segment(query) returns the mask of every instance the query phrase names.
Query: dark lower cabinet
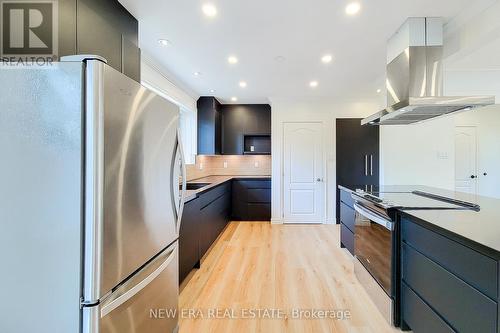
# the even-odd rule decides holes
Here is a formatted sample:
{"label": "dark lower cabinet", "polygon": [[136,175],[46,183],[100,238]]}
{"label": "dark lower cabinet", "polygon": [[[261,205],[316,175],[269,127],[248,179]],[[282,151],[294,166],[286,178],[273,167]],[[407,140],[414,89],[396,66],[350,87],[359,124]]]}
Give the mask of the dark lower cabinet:
{"label": "dark lower cabinet", "polygon": [[182,282],[193,268],[199,268],[201,259],[226,226],[230,219],[231,203],[231,182],[226,182],[201,194],[197,198],[186,203],[184,207],[179,236],[179,282]]}
{"label": "dark lower cabinet", "polygon": [[401,226],[401,302],[402,327],[417,332],[500,332],[499,323],[499,300],[498,291],[499,285],[498,260],[491,257],[456,240],[443,235],[422,225],[410,218],[403,216],[399,219]]}
{"label": "dark lower cabinet", "polygon": [[341,247],[347,249],[354,257],[354,247],[355,231],[354,226],[355,216],[355,212],[353,208],[353,204],[350,192],[344,190],[340,190],[340,217],[339,219],[341,224],[340,243]]}
{"label": "dark lower cabinet", "polygon": [[200,214],[199,199],[195,199],[186,203],[184,207],[181,225],[179,235],[179,280],[181,283],[184,279],[194,267],[199,267],[200,260],[199,253],[199,230]]}
{"label": "dark lower cabinet", "polygon": [[257,180],[234,180],[232,186],[232,219],[239,221],[269,221],[271,217],[271,180],[267,179]]}
{"label": "dark lower cabinet", "polygon": [[179,237],[179,282],[182,282],[193,268],[199,268],[201,260],[210,247],[223,231],[234,213],[246,220],[255,220],[266,221],[270,220],[270,195],[271,181],[267,179],[259,180],[228,181],[199,194],[197,198],[186,203],[184,207]]}
{"label": "dark lower cabinet", "polygon": [[[199,218],[200,218],[199,229],[199,257],[202,258],[219,235],[229,221],[230,215],[231,200],[230,187],[226,185],[221,185],[227,190],[201,208]],[[205,194],[201,195],[210,195],[211,190]]]}

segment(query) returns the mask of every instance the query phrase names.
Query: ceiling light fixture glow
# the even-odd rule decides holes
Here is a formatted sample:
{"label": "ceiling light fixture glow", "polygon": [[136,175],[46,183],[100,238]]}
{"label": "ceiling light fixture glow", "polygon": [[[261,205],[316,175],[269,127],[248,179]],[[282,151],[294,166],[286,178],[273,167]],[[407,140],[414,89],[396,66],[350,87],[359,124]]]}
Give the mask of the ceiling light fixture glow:
{"label": "ceiling light fixture glow", "polygon": [[159,39],[158,42],[160,45],[160,46],[164,46],[164,47],[172,45],[171,44],[171,42],[169,40],[165,39]]}
{"label": "ceiling light fixture glow", "polygon": [[326,64],[330,63],[333,59],[333,56],[330,54],[326,54],[322,56],[321,61]]}
{"label": "ceiling light fixture glow", "polygon": [[350,15],[354,15],[358,13],[359,12],[361,8],[361,4],[358,2],[352,2],[347,5],[345,10],[346,14]]}
{"label": "ceiling light fixture glow", "polygon": [[227,63],[234,64],[238,63],[238,58],[236,56],[232,55],[230,56],[229,56],[227,60],[229,62]]}
{"label": "ceiling light fixture glow", "polygon": [[310,87],[312,88],[316,88],[318,85],[319,84],[318,81],[311,81],[309,84]]}
{"label": "ceiling light fixture glow", "polygon": [[207,3],[203,5],[202,8],[203,13],[208,17],[215,17],[217,14],[217,9],[214,5],[210,3]]}
{"label": "ceiling light fixture glow", "polygon": [[192,74],[195,76],[200,76],[201,74],[201,73],[197,71]]}
{"label": "ceiling light fixture glow", "polygon": [[216,91],[214,89],[210,89],[210,93],[214,93]]}
{"label": "ceiling light fixture glow", "polygon": [[246,88],[247,87],[247,83],[245,81],[241,81],[240,80],[239,85],[241,88]]}
{"label": "ceiling light fixture glow", "polygon": [[237,97],[231,97],[231,100],[232,102],[236,102],[238,100]]}
{"label": "ceiling light fixture glow", "polygon": [[379,88],[379,90],[378,88],[376,92],[378,93],[381,93],[382,90]]}

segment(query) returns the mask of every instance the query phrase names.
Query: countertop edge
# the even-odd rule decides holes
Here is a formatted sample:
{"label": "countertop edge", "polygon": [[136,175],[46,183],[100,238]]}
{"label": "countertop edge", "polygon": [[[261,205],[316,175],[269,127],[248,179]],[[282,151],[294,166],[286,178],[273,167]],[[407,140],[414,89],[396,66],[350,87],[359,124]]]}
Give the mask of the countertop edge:
{"label": "countertop edge", "polygon": [[431,222],[416,216],[412,214],[403,210],[397,209],[399,215],[410,218],[410,219],[421,226],[431,230],[441,235],[459,243],[472,249],[488,256],[496,260],[500,260],[500,252],[490,247],[475,241],[471,239],[439,226]]}
{"label": "countertop edge", "polygon": [[266,175],[252,176],[237,175],[233,176],[224,176],[214,175],[212,176],[208,176],[195,179],[187,181],[191,183],[202,182],[208,178],[213,177],[217,177],[222,178],[208,185],[197,190],[193,190],[193,193],[189,194],[184,197],[184,202],[185,204],[197,198],[201,194],[208,191],[229,181],[236,180],[243,180],[247,179],[254,180],[270,180],[271,176]]}

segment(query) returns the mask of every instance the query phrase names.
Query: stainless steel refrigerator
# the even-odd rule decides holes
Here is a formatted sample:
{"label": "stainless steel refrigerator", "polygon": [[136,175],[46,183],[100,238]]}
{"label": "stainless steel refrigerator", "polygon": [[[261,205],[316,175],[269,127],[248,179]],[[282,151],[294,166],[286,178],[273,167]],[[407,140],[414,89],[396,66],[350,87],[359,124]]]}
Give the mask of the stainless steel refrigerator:
{"label": "stainless steel refrigerator", "polygon": [[50,65],[0,65],[0,263],[1,267],[0,282],[0,332],[100,332],[140,333],[173,332],[178,329],[178,237],[183,205],[183,190],[185,186],[185,170],[179,136],[179,112],[178,107],[105,64],[99,57],[74,56]]}

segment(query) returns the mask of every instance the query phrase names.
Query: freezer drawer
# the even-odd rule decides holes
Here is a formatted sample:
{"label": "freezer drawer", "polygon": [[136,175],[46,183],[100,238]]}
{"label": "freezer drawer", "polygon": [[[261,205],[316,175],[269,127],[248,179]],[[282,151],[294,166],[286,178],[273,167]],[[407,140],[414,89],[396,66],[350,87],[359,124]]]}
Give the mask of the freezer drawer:
{"label": "freezer drawer", "polygon": [[134,275],[111,294],[103,300],[100,310],[99,333],[113,333],[117,332],[124,333],[142,332],[155,333],[168,333],[177,331],[178,317],[178,242],[176,241],[149,264]]}

